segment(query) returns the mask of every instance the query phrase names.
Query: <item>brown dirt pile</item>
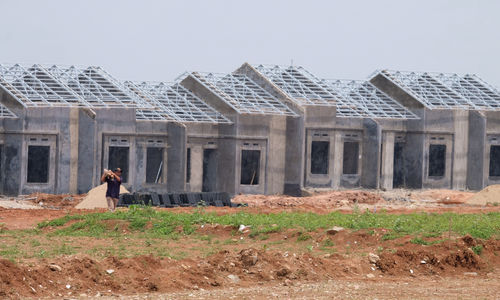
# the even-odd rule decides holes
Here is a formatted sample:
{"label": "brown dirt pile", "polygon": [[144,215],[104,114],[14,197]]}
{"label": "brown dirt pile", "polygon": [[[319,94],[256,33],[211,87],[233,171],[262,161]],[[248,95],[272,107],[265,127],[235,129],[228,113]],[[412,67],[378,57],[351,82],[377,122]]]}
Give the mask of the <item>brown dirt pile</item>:
{"label": "brown dirt pile", "polygon": [[282,208],[295,208],[299,207],[304,208],[331,209],[354,204],[374,204],[385,200],[377,193],[366,191],[350,190],[352,191],[332,191],[319,193],[306,197],[295,197],[280,195],[271,196],[259,195],[237,195],[232,201],[237,203],[241,202],[246,203],[251,207]]}
{"label": "brown dirt pile", "polygon": [[80,195],[66,194],[52,194],[38,193],[34,193],[27,196],[27,199],[31,199],[30,201],[41,206],[45,208],[72,208],[79,204],[81,200],[85,197],[85,194]]}
{"label": "brown dirt pile", "polygon": [[485,188],[481,191],[477,193],[472,197],[467,200],[466,203],[472,205],[496,205],[500,204],[500,185],[492,185]]}
{"label": "brown dirt pile", "polygon": [[[497,266],[500,262],[495,253],[500,250],[500,241],[494,240],[482,241],[467,237],[460,240],[432,246],[423,246],[407,244],[393,252],[383,252],[377,264],[371,264],[366,256],[355,258],[338,254],[330,254],[320,257],[305,253],[258,250],[252,247],[234,251],[223,250],[206,258],[175,260],[168,258],[161,259],[150,256],[140,256],[132,258],[121,259],[110,257],[97,261],[88,257],[62,257],[51,260],[39,260],[35,264],[17,265],[7,260],[0,259],[0,297],[18,298],[31,297],[54,297],[87,295],[92,296],[98,293],[102,295],[131,294],[155,292],[168,292],[189,289],[210,289],[215,287],[246,286],[254,286],[260,283],[280,282],[286,285],[292,285],[296,282],[327,280],[333,278],[365,278],[365,273],[371,273],[377,276],[401,277],[437,275],[442,276],[462,276],[463,272],[477,272],[479,277],[491,271],[489,265]],[[469,250],[473,245],[483,245],[483,252],[480,257]],[[362,236],[356,236],[357,241]]]}

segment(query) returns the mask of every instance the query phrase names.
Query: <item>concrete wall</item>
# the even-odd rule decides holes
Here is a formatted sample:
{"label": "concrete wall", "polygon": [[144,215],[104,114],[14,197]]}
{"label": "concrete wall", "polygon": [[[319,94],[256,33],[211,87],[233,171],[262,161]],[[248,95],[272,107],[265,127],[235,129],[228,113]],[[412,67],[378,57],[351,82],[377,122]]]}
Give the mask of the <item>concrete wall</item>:
{"label": "concrete wall", "polygon": [[[298,150],[287,152],[288,147],[287,132],[295,130],[300,122],[290,121],[287,116],[275,115],[247,114],[240,114],[236,111],[215,93],[189,75],[180,83],[189,90],[230,119],[235,124],[231,125],[219,126],[217,137],[213,131],[211,138],[217,139],[211,147],[216,148],[218,156],[216,185],[218,190],[226,191],[231,194],[242,193],[263,193],[268,194],[283,193],[285,184],[285,163],[286,155]],[[241,184],[241,156],[242,150],[259,150],[261,155],[259,183],[251,185]],[[192,149],[192,171],[200,168],[202,152],[205,146],[200,146],[194,138],[203,136],[200,130],[193,127],[189,131],[189,135],[194,134],[193,138],[188,138],[189,144]],[[190,185],[190,190],[197,190],[200,186],[200,178],[197,174]],[[292,173],[291,182],[295,180]]]}

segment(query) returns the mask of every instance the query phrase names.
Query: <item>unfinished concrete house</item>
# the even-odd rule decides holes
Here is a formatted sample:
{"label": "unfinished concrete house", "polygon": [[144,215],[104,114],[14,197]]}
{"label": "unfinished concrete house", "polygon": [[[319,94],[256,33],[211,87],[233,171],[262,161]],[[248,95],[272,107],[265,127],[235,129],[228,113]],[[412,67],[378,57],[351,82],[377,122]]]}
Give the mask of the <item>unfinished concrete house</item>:
{"label": "unfinished concrete house", "polygon": [[392,155],[392,147],[388,138],[394,131],[405,131],[407,120],[418,119],[417,116],[367,81],[327,80],[320,79],[301,67],[291,66],[244,65],[236,71],[249,75],[264,88],[284,102],[289,104],[301,117],[293,122],[295,135],[287,142],[294,143],[293,152],[289,157],[295,157],[294,161],[301,162],[287,167],[294,176],[300,178],[301,186],[312,187],[326,187],[331,188],[360,186],[370,188],[389,187],[388,178],[392,181],[392,172],[383,167],[386,159]]}
{"label": "unfinished concrete house", "polygon": [[224,191],[231,194],[244,193],[272,194],[284,192],[285,179],[287,135],[287,119],[296,118],[296,114],[283,103],[262,88],[247,76],[240,74],[191,73],[184,74],[179,83],[230,120],[231,124],[225,124],[214,127],[202,126],[196,126],[188,127],[187,148],[187,163],[189,187],[190,191]]}
{"label": "unfinished concrete house", "polygon": [[[226,126],[232,127],[232,122],[179,83],[167,83],[141,82],[135,83],[126,81],[125,85],[139,96],[153,105],[157,109],[153,110],[138,109],[141,114],[160,114],[182,124],[185,129],[185,135],[176,148],[180,151],[176,156],[177,164],[174,168],[170,168],[171,172],[170,179],[181,180],[185,185],[183,190],[191,192],[206,192],[217,191],[217,147],[219,143],[220,131],[227,131]],[[146,184],[141,186],[146,190],[150,190],[150,183],[157,183],[159,177],[157,170],[162,161],[161,157],[165,156],[165,150],[157,148],[148,148],[147,156],[158,157],[154,160],[148,161],[145,170]]]}
{"label": "unfinished concrete house", "polygon": [[[82,193],[99,184],[100,176],[104,168],[112,169],[120,166],[123,170],[123,180],[125,185],[134,188],[137,184],[146,182],[146,169],[150,158],[146,155],[150,146],[161,148],[165,153],[163,158],[165,165],[168,159],[172,158],[173,164],[178,163],[175,157],[182,154],[182,150],[177,150],[175,145],[182,145],[185,127],[163,116],[153,115],[141,115],[139,108],[155,110],[148,102],[137,96],[99,67],[84,67],[86,68],[35,65],[27,66],[17,65],[0,65],[0,103],[8,110],[3,110],[0,126],[0,142],[2,166],[0,170],[1,177],[0,194],[28,194],[34,192],[57,193]],[[184,190],[183,176],[181,180],[169,180],[166,187],[173,190]],[[158,172],[157,184],[165,183],[167,175],[164,165]]]}
{"label": "unfinished concrete house", "polygon": [[461,75],[454,74],[407,72],[384,70],[375,73],[369,81],[416,114],[420,118],[408,121],[406,132],[397,132],[394,137],[394,159],[391,166],[389,160],[386,167],[398,175],[392,184],[396,187],[427,188],[480,189],[489,184],[499,183],[500,141],[500,92],[474,75]]}

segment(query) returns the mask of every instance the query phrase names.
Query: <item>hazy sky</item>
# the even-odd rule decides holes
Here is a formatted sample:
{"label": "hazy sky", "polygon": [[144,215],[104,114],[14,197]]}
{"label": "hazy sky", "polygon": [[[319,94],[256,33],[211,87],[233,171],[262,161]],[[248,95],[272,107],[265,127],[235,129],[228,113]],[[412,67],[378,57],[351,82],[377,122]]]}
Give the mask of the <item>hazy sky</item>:
{"label": "hazy sky", "polygon": [[376,69],[385,68],[405,70],[474,73],[500,88],[500,1],[461,0],[377,1],[271,1],[250,0],[244,1],[105,1],[44,1],[0,0],[0,62],[43,63],[69,65],[101,65],[118,79],[171,81],[186,70],[221,72],[231,72],[246,61],[256,64],[287,64],[301,65],[322,78],[364,79]]}

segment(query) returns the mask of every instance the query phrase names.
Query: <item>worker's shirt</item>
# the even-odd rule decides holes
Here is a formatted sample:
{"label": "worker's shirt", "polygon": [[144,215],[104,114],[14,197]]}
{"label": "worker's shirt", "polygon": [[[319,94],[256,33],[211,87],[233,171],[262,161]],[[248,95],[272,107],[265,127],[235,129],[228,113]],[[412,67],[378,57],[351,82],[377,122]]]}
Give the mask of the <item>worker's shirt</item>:
{"label": "worker's shirt", "polygon": [[122,177],[120,177],[120,181],[116,180],[116,178],[110,179],[111,178],[106,178],[107,186],[106,197],[117,198],[119,198],[119,196],[121,181]]}

